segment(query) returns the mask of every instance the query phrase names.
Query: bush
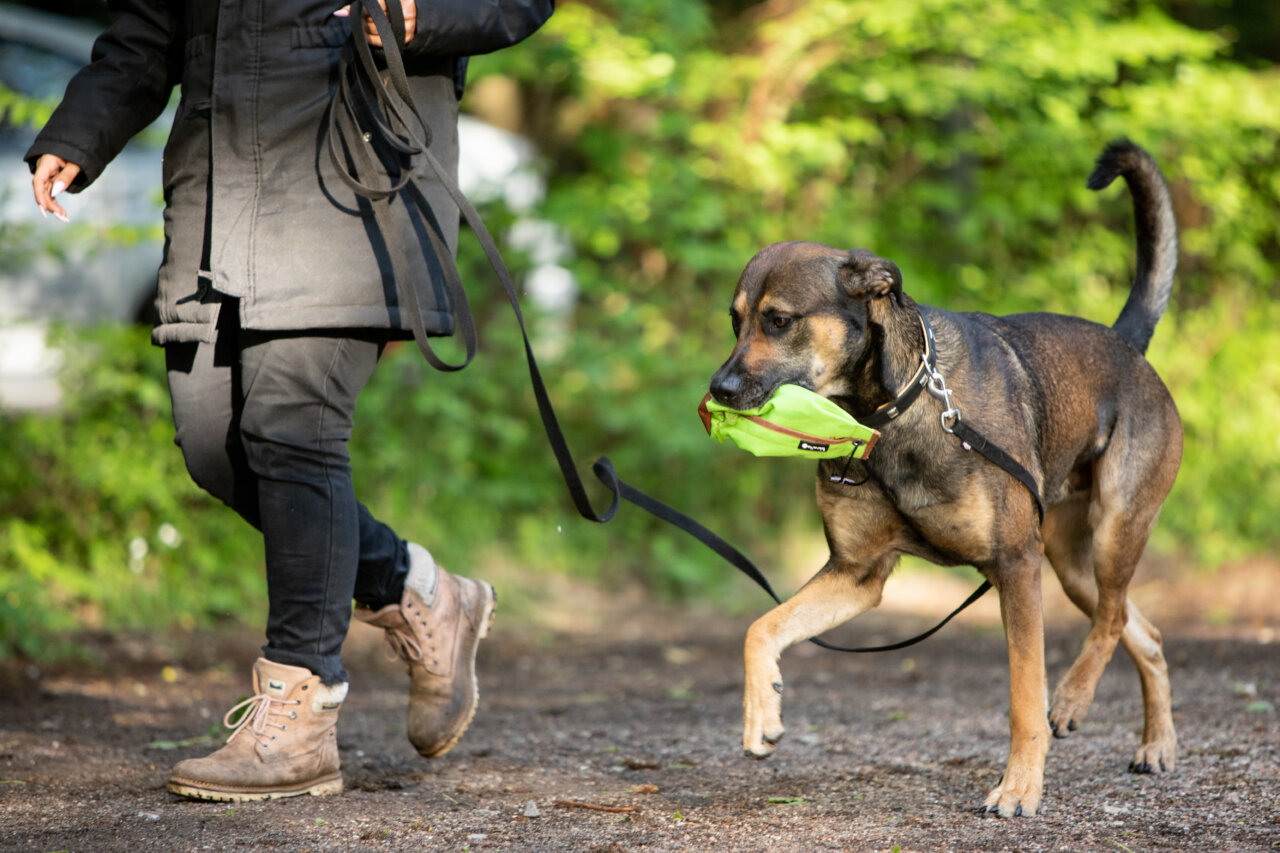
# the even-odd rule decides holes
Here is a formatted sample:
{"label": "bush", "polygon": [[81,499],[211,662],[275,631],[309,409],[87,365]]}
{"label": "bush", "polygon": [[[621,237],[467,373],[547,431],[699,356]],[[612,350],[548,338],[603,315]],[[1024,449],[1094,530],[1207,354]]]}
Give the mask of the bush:
{"label": "bush", "polygon": [[149,345],[147,331],[133,327],[104,327],[77,334],[64,329],[59,338],[68,360],[63,374],[64,406],[56,415],[29,414],[0,416],[0,528],[0,649],[37,657],[58,656],[72,647],[71,630],[87,628],[148,628],[175,624],[189,626],[238,617],[266,589],[261,570],[261,547],[246,525],[206,497],[190,482],[173,441],[173,429],[161,355]]}
{"label": "bush", "polygon": [[[1056,310],[1111,323],[1123,303],[1133,262],[1131,205],[1122,192],[1089,193],[1083,182],[1105,140],[1124,134],[1149,147],[1170,179],[1183,242],[1173,308],[1157,331],[1149,355],[1183,411],[1187,441],[1182,471],[1153,538],[1154,548],[1208,565],[1278,547],[1280,448],[1270,426],[1280,405],[1273,352],[1280,291],[1279,78],[1272,67],[1248,67],[1232,58],[1229,33],[1194,32],[1147,2],[934,0],[713,4],[696,0],[624,0],[610,4],[563,3],[544,30],[519,48],[476,59],[470,102],[487,110],[486,76],[516,82],[506,115],[537,141],[549,161],[550,192],[539,213],[570,236],[580,297],[567,339],[534,315],[534,336],[553,353],[543,366],[563,424],[588,480],[590,459],[608,453],[625,479],[707,523],[767,566],[792,564],[793,535],[820,542],[809,466],[792,460],[758,461],[708,441],[693,410],[729,347],[727,304],[739,271],[760,246],[788,238],[867,247],[898,262],[916,299],[961,310]],[[0,420],[0,653],[51,654],[75,627],[204,624],[262,608],[261,554],[252,530],[190,485],[174,448],[161,360],[138,329],[101,329],[69,336],[68,406],[57,416],[9,416]],[[352,448],[357,489],[372,509],[455,568],[502,569],[532,588],[552,572],[617,584],[638,580],[666,596],[721,595],[742,582],[702,547],[631,507],[605,528],[576,519],[538,423],[514,324],[474,245],[464,236],[461,260],[483,328],[483,357],[463,375],[434,374],[409,346],[391,352],[362,398]],[[509,214],[490,211],[497,232]]]}

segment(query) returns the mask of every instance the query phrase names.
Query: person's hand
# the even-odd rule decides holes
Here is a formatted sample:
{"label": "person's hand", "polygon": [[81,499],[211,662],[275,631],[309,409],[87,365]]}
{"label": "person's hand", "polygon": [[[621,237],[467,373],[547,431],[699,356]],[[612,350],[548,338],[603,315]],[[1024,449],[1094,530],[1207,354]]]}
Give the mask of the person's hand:
{"label": "person's hand", "polygon": [[33,191],[37,205],[46,216],[50,213],[66,224],[69,220],[65,209],[53,199],[72,183],[81,170],[81,167],[53,154],[44,154],[38,159],[32,181]]}
{"label": "person's hand", "polygon": [[[405,27],[405,39],[406,43],[413,39],[416,32],[416,0],[399,0],[403,11]],[[374,47],[382,47],[382,43],[370,16],[366,12],[364,23],[366,36],[370,45]],[[341,17],[348,17],[350,13],[349,4],[334,12],[334,16]],[[387,6],[387,0],[379,0],[379,4],[385,12]]]}

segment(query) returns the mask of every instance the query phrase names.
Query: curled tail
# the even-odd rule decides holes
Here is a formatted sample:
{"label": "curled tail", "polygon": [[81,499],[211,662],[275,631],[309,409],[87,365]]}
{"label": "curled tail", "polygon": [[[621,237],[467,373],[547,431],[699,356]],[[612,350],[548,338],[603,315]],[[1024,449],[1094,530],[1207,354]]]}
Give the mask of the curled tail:
{"label": "curled tail", "polygon": [[1136,229],[1137,261],[1131,292],[1113,327],[1140,352],[1145,352],[1158,321],[1167,307],[1177,260],[1177,231],[1167,185],[1161,171],[1148,153],[1130,140],[1122,138],[1110,142],[1099,157],[1086,186],[1093,190],[1100,190],[1110,185],[1117,176],[1123,176],[1133,198]]}

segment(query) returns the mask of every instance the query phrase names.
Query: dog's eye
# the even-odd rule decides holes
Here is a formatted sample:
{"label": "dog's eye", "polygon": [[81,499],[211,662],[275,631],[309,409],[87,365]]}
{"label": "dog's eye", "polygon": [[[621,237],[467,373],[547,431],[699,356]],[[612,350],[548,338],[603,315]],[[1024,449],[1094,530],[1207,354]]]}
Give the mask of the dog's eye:
{"label": "dog's eye", "polygon": [[780,315],[775,315],[771,321],[773,326],[778,329],[783,329],[790,325],[792,318],[788,316]]}
{"label": "dog's eye", "polygon": [[739,336],[741,328],[741,319],[736,313],[732,312],[730,315],[733,334],[735,338]]}

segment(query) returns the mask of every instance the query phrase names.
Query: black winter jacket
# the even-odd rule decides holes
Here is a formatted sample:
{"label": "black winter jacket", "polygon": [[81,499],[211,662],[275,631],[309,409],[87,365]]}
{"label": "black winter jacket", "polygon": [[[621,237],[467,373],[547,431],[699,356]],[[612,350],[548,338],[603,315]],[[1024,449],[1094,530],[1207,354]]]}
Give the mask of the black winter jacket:
{"label": "black winter jacket", "polygon": [[[398,252],[419,285],[424,327],[432,333],[449,334],[453,324],[444,281],[421,229],[433,227],[456,252],[458,209],[422,162],[412,163],[415,181],[433,213],[425,218],[411,208],[403,191],[385,203],[360,198],[338,179],[324,145],[327,109],[338,81],[339,54],[350,37],[351,21],[333,16],[341,0],[192,0],[183,4],[151,0],[111,0],[112,24],[96,42],[91,63],[73,78],[62,101],[25,157],[32,166],[41,154],[53,153],[83,168],[70,192],[87,188],[131,137],[161,114],[173,85],[181,85],[180,103],[164,153],[165,251],[159,277],[157,343],[210,339],[224,295],[237,298],[242,327],[265,330],[336,328],[410,328],[401,315],[390,257]],[[432,132],[431,152],[457,177],[457,102],[467,57],[512,45],[535,31],[551,15],[553,0],[418,0],[417,36],[403,50],[411,91]],[[374,221],[373,204],[389,205],[382,229]]]}

